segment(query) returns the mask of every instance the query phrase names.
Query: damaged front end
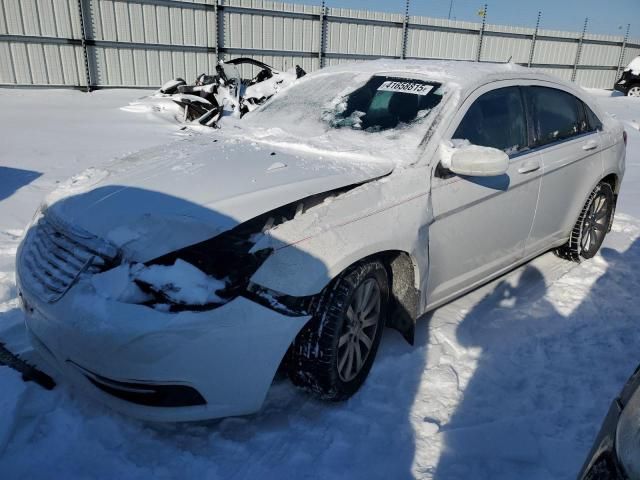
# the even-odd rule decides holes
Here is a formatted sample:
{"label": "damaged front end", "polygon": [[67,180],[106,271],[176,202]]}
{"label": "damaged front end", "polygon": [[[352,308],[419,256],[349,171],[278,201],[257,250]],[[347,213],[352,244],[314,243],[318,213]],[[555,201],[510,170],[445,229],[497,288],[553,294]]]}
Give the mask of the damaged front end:
{"label": "damaged front end", "polygon": [[[249,291],[250,279],[272,252],[271,248],[252,250],[258,239],[267,231],[305,212],[305,200],[275,209],[243,223],[212,238],[161,256],[142,265],[134,266],[132,270],[132,279],[141,290],[148,296],[144,304],[157,309],[175,312],[190,310],[198,311],[215,309],[240,296],[253,296]],[[181,286],[177,281],[162,281],[162,276],[152,274],[160,268],[174,270],[178,276],[185,271],[184,262],[205,275]],[[189,296],[193,296],[193,290],[205,282],[205,278],[211,279],[209,285],[216,289],[207,297],[201,297],[201,301],[189,302]],[[307,199],[307,209],[311,199]],[[194,277],[198,274],[192,270]],[[192,290],[185,295],[187,289]]]}
{"label": "damaged front end", "polygon": [[[212,238],[166,254],[137,266],[131,268],[131,279],[147,297],[143,304],[161,310],[175,312],[189,310],[198,311],[215,309],[241,296],[288,316],[305,316],[312,312],[317,295],[299,296],[286,295],[251,282],[252,277],[274,251],[274,247],[260,247],[260,239],[266,234],[281,225],[303,215],[316,206],[355,187],[349,186],[308,197],[275,209],[236,226]],[[199,285],[205,284],[205,276],[211,284],[217,287],[205,301],[189,302],[181,292],[188,288],[196,289],[198,281],[182,286],[174,282],[162,282],[161,277],[145,274],[153,269],[163,268],[175,270],[178,275],[185,263],[204,275],[200,280]]]}
{"label": "damaged front end", "polygon": [[308,315],[312,310],[316,295],[295,297],[282,294],[251,282],[251,278],[273,252],[273,246],[260,247],[259,242],[265,234],[290,221],[330,198],[350,190],[353,185],[310,196],[262,214],[208,239],[143,262],[127,259],[125,254],[111,243],[63,222],[52,212],[44,211],[30,229],[20,253],[24,267],[20,273],[24,282],[37,287],[38,295],[49,303],[55,303],[78,282],[88,281],[99,296],[120,302],[147,306],[161,312],[206,311],[216,309],[241,296],[273,310],[293,317]]}

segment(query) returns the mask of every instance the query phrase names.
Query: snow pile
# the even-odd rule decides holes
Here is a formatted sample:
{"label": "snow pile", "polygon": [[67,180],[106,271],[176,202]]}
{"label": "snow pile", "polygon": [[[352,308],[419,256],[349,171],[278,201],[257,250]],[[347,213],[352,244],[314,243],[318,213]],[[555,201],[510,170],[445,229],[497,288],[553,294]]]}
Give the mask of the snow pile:
{"label": "snow pile", "polygon": [[[361,392],[345,403],[324,404],[295,389],[287,381],[275,380],[262,412],[252,416],[195,425],[149,425],[121,417],[70,389],[64,381],[51,393],[23,381],[13,371],[0,366],[0,477],[14,479],[84,478],[89,479],[207,478],[212,479],[270,478],[347,479],[391,478],[508,480],[575,479],[611,402],[639,362],[638,295],[640,284],[640,134],[630,123],[640,118],[640,102],[599,91],[601,104],[629,126],[628,162],[614,227],[599,255],[577,266],[548,254],[418,321],[415,347],[409,347],[395,331],[386,331],[371,375]],[[0,171],[0,338],[30,361],[38,362],[26,339],[14,283],[14,257],[21,233],[45,195],[62,179],[93,165],[100,170],[108,159],[169,140],[171,135],[151,118],[129,115],[117,109],[137,92],[102,91],[89,95],[78,92],[0,90],[3,148],[0,152],[0,168],[27,169],[42,175],[11,189]],[[128,284],[129,271],[112,280],[115,286]],[[34,135],[30,122],[36,113],[42,123]],[[115,235],[125,241],[130,235],[123,231]],[[161,273],[152,280],[162,286]]]}
{"label": "snow pile", "polygon": [[90,281],[96,292],[101,296],[108,299],[126,303],[143,303],[153,298],[149,295],[145,294],[135,282],[131,270],[130,264],[124,264],[117,267],[95,275],[91,276]]}
{"label": "snow pile", "polygon": [[640,75],[640,56],[634,58],[624,70],[625,72],[630,71],[634,75]]}
{"label": "snow pile", "polygon": [[215,292],[221,290],[226,286],[224,282],[207,275],[196,267],[178,258],[172,266],[156,265],[146,266],[138,265],[132,266],[131,274],[134,279],[142,282],[174,303],[193,305],[203,305],[221,302],[221,298]]}
{"label": "snow pile", "polygon": [[209,276],[193,265],[178,258],[173,265],[154,265],[148,266],[138,263],[122,265],[91,277],[91,283],[97,293],[105,298],[127,303],[142,303],[154,300],[152,296],[146,293],[140,288],[139,284],[161,295],[168,301],[176,304],[195,305],[206,305],[223,301],[215,292],[225,288],[225,282]]}

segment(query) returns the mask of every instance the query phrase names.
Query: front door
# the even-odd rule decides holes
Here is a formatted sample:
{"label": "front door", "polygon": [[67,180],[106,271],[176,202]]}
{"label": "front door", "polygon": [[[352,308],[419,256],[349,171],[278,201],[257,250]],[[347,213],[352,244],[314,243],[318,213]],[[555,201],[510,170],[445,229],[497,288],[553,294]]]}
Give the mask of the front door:
{"label": "front door", "polygon": [[510,155],[510,165],[506,174],[492,177],[463,177],[436,169],[432,183],[432,205],[434,219],[429,231],[429,256],[428,305],[439,303],[481,283],[490,275],[509,267],[523,257],[525,245],[533,223],[540,186],[541,160],[539,153],[528,151],[529,134],[521,89],[515,85],[491,90],[486,88],[479,91],[465,102],[452,126],[452,140],[468,140],[471,144],[499,148]]}

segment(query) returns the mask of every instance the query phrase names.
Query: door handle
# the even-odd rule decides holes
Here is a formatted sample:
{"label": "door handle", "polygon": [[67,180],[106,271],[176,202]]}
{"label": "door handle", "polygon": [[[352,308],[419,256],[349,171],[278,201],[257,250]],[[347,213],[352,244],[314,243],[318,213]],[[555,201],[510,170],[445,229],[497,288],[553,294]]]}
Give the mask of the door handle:
{"label": "door handle", "polygon": [[530,173],[539,170],[541,166],[539,161],[530,161],[525,163],[519,168],[517,169],[518,173],[523,174]]}
{"label": "door handle", "polygon": [[597,148],[598,147],[598,143],[594,140],[591,140],[582,146],[583,151],[584,150],[592,150]]}

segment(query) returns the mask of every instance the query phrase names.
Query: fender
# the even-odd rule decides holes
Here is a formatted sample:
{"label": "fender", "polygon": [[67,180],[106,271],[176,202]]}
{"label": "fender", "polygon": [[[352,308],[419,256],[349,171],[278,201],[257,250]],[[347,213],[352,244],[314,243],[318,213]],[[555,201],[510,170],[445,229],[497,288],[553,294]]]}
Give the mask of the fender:
{"label": "fender", "polygon": [[[415,320],[421,311],[421,292],[425,291],[428,261],[428,227],[430,215],[427,175],[415,175],[424,171],[419,168],[410,168],[392,183],[381,180],[359,187],[274,229],[270,243],[273,252],[251,278],[252,299],[296,311],[303,305],[313,306],[315,297],[341,273],[350,266],[370,257],[380,258],[387,267],[392,285],[392,309],[388,326],[397,329],[409,343],[413,342]],[[399,191],[413,193],[398,195],[397,184],[404,186]],[[349,217],[343,212],[357,212]],[[303,308],[300,313],[310,313]]]}
{"label": "fender", "polygon": [[[400,251],[408,253],[416,265],[415,286],[419,289],[426,279],[428,231],[430,213],[427,176],[423,169],[411,168],[397,176],[393,182],[380,180],[363,185],[326,204],[321,205],[299,217],[274,228],[267,243],[255,247],[264,248],[268,245],[274,251],[251,278],[252,282],[290,296],[305,296],[317,294],[334,278],[351,265],[367,257],[389,251]],[[422,183],[422,188],[418,188],[416,183]]]}

